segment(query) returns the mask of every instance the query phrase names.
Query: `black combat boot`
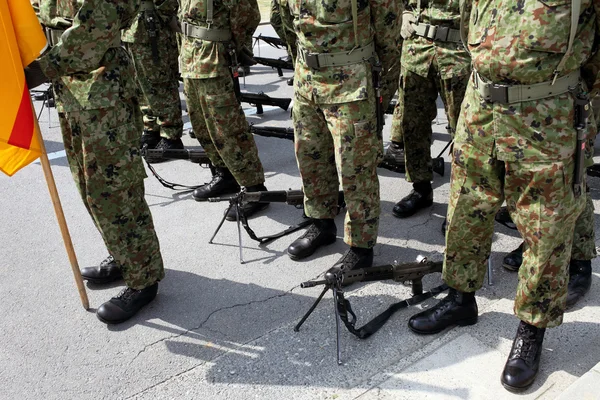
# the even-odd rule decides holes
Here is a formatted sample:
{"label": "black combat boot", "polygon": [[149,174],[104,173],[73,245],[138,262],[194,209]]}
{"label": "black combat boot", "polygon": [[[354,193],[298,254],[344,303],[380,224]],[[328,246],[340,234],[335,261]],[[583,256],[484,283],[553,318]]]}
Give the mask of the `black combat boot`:
{"label": "black combat boot", "polygon": [[332,275],[338,275],[343,272],[358,269],[371,267],[373,263],[373,249],[371,248],[350,247],[338,261],[326,273],[324,278],[328,280],[332,278]]}
{"label": "black combat boot", "polygon": [[[242,205],[242,211],[247,218],[262,210],[268,207],[270,203],[257,203],[253,202],[251,203],[247,203]],[[267,190],[264,184],[255,185],[246,187],[246,191],[249,192],[267,191]],[[235,207],[231,207],[229,211],[226,216],[226,221],[237,221],[237,212]]]}
{"label": "black combat boot", "polygon": [[156,296],[158,288],[158,282],[141,290],[132,289],[128,287],[122,290],[119,294],[100,306],[97,311],[97,315],[98,319],[107,324],[116,324],[124,322],[132,317],[143,307],[152,301]]}
{"label": "black combat boot", "polygon": [[211,167],[211,171],[213,174],[212,180],[208,183],[205,184],[194,190],[192,197],[197,201],[206,201],[212,197],[218,197],[225,194],[235,193],[240,191],[240,187],[233,176],[227,168],[219,168]]}
{"label": "black combat boot", "polygon": [[517,249],[512,251],[504,257],[503,262],[503,267],[508,270],[513,271],[518,271],[523,261],[523,250],[524,242],[522,242]]}
{"label": "black combat boot", "polygon": [[533,384],[538,372],[543,340],[545,331],[545,328],[538,328],[521,321],[509,355],[501,377],[501,382],[506,389],[512,392],[520,392],[525,390]]}
{"label": "black combat boot", "polygon": [[433,334],[438,333],[451,326],[455,325],[464,326],[476,324],[478,317],[478,309],[475,297],[475,292],[460,292],[450,287],[448,295],[437,304],[431,308],[415,315],[411,317],[408,323],[410,329],[415,332],[421,334]]}
{"label": "black combat boot", "polygon": [[429,207],[433,204],[433,191],[430,182],[415,182],[413,185],[413,189],[408,196],[405,197],[393,206],[392,214],[399,218],[406,218],[415,214],[418,210]]}
{"label": "black combat boot", "polygon": [[386,162],[401,168],[405,168],[405,160],[404,143],[392,141],[387,148],[384,154],[384,158],[383,158],[382,162]]}
{"label": "black combat boot", "polygon": [[592,276],[591,260],[570,260],[569,272],[570,276],[568,286],[568,293],[566,303],[567,308],[574,306],[589,290],[591,286]]}
{"label": "black combat boot", "polygon": [[140,140],[140,148],[143,148],[145,146],[149,149],[155,149],[161,140],[161,138],[159,132],[154,131],[144,130]]}
{"label": "black combat boot", "polygon": [[111,255],[109,256],[101,262],[99,266],[92,267],[88,267],[81,269],[82,278],[94,284],[106,284],[123,279],[121,268]]}
{"label": "black combat boot", "polygon": [[307,229],[304,234],[289,245],[287,252],[290,258],[295,261],[303,259],[313,254],[319,247],[331,244],[336,241],[337,229],[333,219],[313,219],[312,223]]}

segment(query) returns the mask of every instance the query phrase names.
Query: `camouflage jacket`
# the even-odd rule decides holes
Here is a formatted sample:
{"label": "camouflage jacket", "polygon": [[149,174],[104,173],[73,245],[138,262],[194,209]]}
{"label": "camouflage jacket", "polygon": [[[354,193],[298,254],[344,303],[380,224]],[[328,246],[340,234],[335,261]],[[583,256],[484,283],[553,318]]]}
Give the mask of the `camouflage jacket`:
{"label": "camouflage jacket", "polygon": [[[571,0],[522,0],[517,2],[504,0],[475,0],[471,5],[468,32],[468,46],[472,56],[473,66],[484,78],[496,83],[521,84],[530,84],[553,80],[554,71],[567,49],[571,23]],[[565,75],[580,68],[589,62],[598,66],[598,54],[591,58],[594,53],[594,42],[600,22],[600,14],[595,12],[595,7],[600,9],[600,0],[582,0],[579,25],[573,46],[573,51],[560,75]],[[593,80],[592,85],[598,84],[596,75]]]}
{"label": "camouflage jacket", "polygon": [[[122,41],[129,43],[147,43],[150,41],[147,28],[144,17],[144,12],[140,11],[133,20],[130,27],[122,31]],[[178,9],[178,0],[151,0],[154,5],[155,11],[157,18],[157,30],[170,29],[169,23],[172,18],[177,15]]]}
{"label": "camouflage jacket", "polygon": [[122,48],[114,46],[115,40],[120,37],[121,28],[126,27],[137,11],[140,1],[132,0],[40,0],[40,19],[45,26],[56,29],[66,29],[59,43],[39,59],[41,67],[46,76],[52,80],[57,99],[58,112],[115,107],[117,100],[135,97],[134,71],[127,52]]}
{"label": "camouflage jacket", "polygon": [[[532,84],[551,81],[555,71],[567,49],[571,23],[571,0],[523,0],[518,2],[503,0],[479,0],[466,5],[469,13],[468,44],[472,57],[473,66],[483,78],[498,84]],[[457,145],[468,143],[480,153],[493,155],[500,160],[521,162],[520,168],[532,169],[543,168],[549,163],[555,163],[555,177],[560,178],[563,173],[564,162],[573,158],[576,145],[576,132],[574,128],[573,94],[566,93],[533,101],[523,101],[510,104],[484,102],[471,80],[463,102],[459,124],[464,123],[465,129],[458,128],[455,138]],[[600,57],[593,44],[600,39],[600,0],[582,0],[577,30],[571,54],[559,76],[563,76],[581,69],[586,85],[595,92],[600,88]],[[587,134],[589,138],[596,134],[595,124],[589,123]],[[455,152],[455,160],[462,157]]]}
{"label": "camouflage jacket", "polygon": [[[230,31],[232,36],[232,42],[228,43],[207,41],[182,35],[182,43],[180,53],[180,70],[184,78],[202,79],[230,75],[229,65],[231,61],[227,51],[230,44],[239,53],[246,42],[250,40],[260,21],[261,17],[256,0],[214,0],[213,22],[209,28]],[[206,17],[206,10],[207,0],[181,0],[181,6],[179,12],[180,21],[207,28]]]}
{"label": "camouflage jacket", "polygon": [[[358,11],[357,15],[358,35],[355,39],[351,0],[287,0],[287,7],[282,7],[282,20],[288,26],[293,26],[297,37],[298,47],[312,53],[350,52],[356,45],[363,47],[373,42],[375,46],[375,50],[383,68],[383,74],[400,61],[399,47],[401,6],[398,0],[357,0]],[[366,62],[340,67],[327,67],[311,70],[301,56],[296,58],[295,91],[302,96],[323,104],[345,103],[364,99],[367,80],[372,78],[370,63]]]}
{"label": "camouflage jacket", "polygon": [[[447,42],[436,42],[416,35],[413,36],[403,42],[402,55],[402,67],[423,77],[427,77],[431,65],[434,59],[436,60],[442,79],[448,79],[470,73],[470,56],[461,43]],[[405,6],[407,11],[412,11],[418,23],[438,25],[460,30],[460,11],[459,0],[421,0],[419,13],[417,0],[409,0]]]}

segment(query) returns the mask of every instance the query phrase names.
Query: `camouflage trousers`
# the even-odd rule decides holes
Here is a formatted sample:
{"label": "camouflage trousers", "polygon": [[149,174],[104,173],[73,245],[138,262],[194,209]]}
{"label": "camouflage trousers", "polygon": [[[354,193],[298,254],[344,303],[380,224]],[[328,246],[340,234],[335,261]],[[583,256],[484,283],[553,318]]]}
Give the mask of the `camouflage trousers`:
{"label": "camouflage trousers", "polygon": [[306,215],[312,218],[323,219],[334,218],[337,213],[338,193],[340,182],[343,190],[347,209],[345,220],[344,241],[351,246],[366,248],[371,248],[376,244],[380,211],[379,184],[376,168],[382,157],[382,140],[377,130],[374,92],[369,79],[368,95],[366,100],[340,104],[318,104],[296,93],[292,114],[295,134],[295,151],[304,191],[304,207]]}
{"label": "camouflage trousers", "polygon": [[249,125],[235,94],[232,76],[214,78],[204,79],[184,79],[184,91],[187,101],[187,107],[194,133],[215,167],[222,168],[228,168],[241,186],[251,186],[264,183],[264,175],[263,168],[258,155],[258,151],[253,136],[249,130]]}
{"label": "camouflage trousers", "polygon": [[124,278],[128,287],[135,289],[142,289],[155,283],[164,277],[163,263],[151,213],[144,197],[144,184],[143,180],[146,176],[139,150],[139,135],[141,124],[141,117],[137,103],[130,100],[126,102],[118,101],[114,108],[76,111],[59,114],[64,144],[69,165],[78,190],[87,209],[102,237],[109,252],[121,266]]}
{"label": "camouflage trousers", "polygon": [[289,56],[295,58],[297,54],[297,46],[295,42],[288,43],[286,39],[285,30],[284,24],[281,16],[280,1],[282,0],[271,0],[270,23],[279,37],[286,44],[286,48]]}
{"label": "camouflage trousers", "polygon": [[152,54],[152,47],[150,43],[125,43],[128,51],[132,57],[136,73],[136,78],[138,89],[138,96],[143,116],[144,130],[159,132],[162,137],[169,139],[176,139],[182,137],[183,124],[181,103],[179,93],[179,84],[178,47],[176,33],[171,31],[168,27],[162,25],[158,35],[158,63],[155,64]]}
{"label": "camouflage trousers", "polygon": [[437,117],[437,108],[436,101],[439,93],[444,104],[452,135],[455,130],[461,106],[469,79],[469,71],[464,75],[456,76],[449,79],[441,79],[437,64],[434,60],[426,78],[412,72],[402,67],[398,93],[398,102],[393,113],[391,132],[391,141],[404,142],[406,169],[406,180],[410,182],[429,182],[433,180],[431,151],[432,137],[432,129],[431,122]]}
{"label": "camouflage trousers", "polygon": [[553,327],[561,324],[567,294],[568,270],[575,223],[585,206],[585,196],[577,198],[573,195],[572,186],[574,162],[568,159],[563,162],[531,163],[501,161],[467,143],[455,143],[448,214],[448,229],[446,239],[446,254],[443,275],[444,281],[451,287],[464,292],[474,292],[482,286],[493,235],[494,216],[505,198],[511,216],[526,244],[522,265],[519,271],[519,278],[514,307],[515,314],[522,320],[537,327]]}

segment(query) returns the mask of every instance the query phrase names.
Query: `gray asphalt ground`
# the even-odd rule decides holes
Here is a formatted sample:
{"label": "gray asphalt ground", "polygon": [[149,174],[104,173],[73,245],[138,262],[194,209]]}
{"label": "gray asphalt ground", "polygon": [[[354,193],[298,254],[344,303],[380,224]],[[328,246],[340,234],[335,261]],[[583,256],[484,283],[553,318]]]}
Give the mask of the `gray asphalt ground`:
{"label": "gray asphalt ground", "polygon": [[[0,399],[319,399],[516,398],[501,387],[499,380],[518,322],[511,310],[518,275],[502,269],[502,257],[521,242],[516,232],[497,225],[493,246],[493,286],[485,285],[478,293],[480,323],[470,327],[453,329],[435,336],[416,336],[405,325],[412,314],[435,303],[435,299],[397,313],[375,336],[361,342],[343,329],[341,337],[343,366],[335,365],[335,324],[331,295],[327,296],[298,333],[291,329],[320,293],[319,288],[301,289],[299,283],[319,276],[338,259],[346,247],[342,239],[343,215],[336,218],[339,240],[303,262],[292,262],[284,252],[301,231],[263,246],[242,235],[245,264],[239,264],[236,225],[227,221],[212,244],[207,244],[227,205],[223,203],[195,203],[189,193],[174,192],[162,187],[151,175],[146,181],[147,200],[152,210],[167,271],[155,301],[127,323],[107,327],[94,316],[94,309],[121,290],[122,283],[104,287],[86,285],[92,308],[86,313],[80,304],[40,164],[35,162],[12,178],[1,176],[0,273]],[[566,314],[563,326],[547,331],[540,374],[534,386],[521,397],[553,399],[600,361],[600,276],[596,259],[592,290],[575,309]],[[412,189],[403,176],[380,169],[382,215],[375,264],[411,261],[419,254],[441,260],[444,244],[440,228],[447,206],[449,176],[434,178],[435,202],[432,208],[403,221],[391,216],[391,208]],[[95,265],[108,254],[76,191],[64,155],[55,109],[41,112],[40,122],[52,165],[80,265]],[[256,136],[269,190],[299,189],[301,185],[291,141]],[[410,287],[392,281],[353,286],[348,292],[361,326],[392,303],[410,296]],[[301,220],[302,211],[284,204],[273,204],[250,222],[259,235],[274,233]],[[281,78],[268,67],[255,66],[242,90],[290,98],[293,89]],[[167,180],[194,185],[210,181],[210,171],[185,161],[173,161],[155,166]],[[261,117],[245,104],[250,123],[291,127],[289,112],[267,108]],[[434,127],[433,155],[438,153],[449,139],[442,108]],[[589,182],[597,209],[600,196],[600,180],[593,178]],[[262,57],[284,56],[283,51],[261,46]],[[425,278],[425,289],[441,284],[439,273]],[[198,147],[197,141],[185,136],[185,146]],[[384,137],[387,143],[390,119],[388,115]],[[270,27],[260,27],[260,32],[271,33]]]}

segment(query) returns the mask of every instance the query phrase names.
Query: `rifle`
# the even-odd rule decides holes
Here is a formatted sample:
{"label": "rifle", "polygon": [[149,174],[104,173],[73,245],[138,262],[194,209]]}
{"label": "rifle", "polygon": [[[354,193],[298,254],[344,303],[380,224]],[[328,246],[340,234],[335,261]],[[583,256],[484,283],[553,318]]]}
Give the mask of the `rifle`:
{"label": "rifle", "polygon": [[[307,226],[312,223],[312,219],[308,218],[295,225],[289,227],[283,231],[272,235],[258,237],[254,231],[249,227],[248,220],[243,209],[243,205],[254,202],[261,203],[270,203],[274,202],[285,203],[301,209],[304,199],[304,195],[302,190],[292,190],[248,192],[244,189],[234,196],[226,197],[209,198],[208,202],[214,202],[229,201],[229,205],[221,221],[209,241],[211,245],[214,239],[224,223],[226,216],[232,208],[236,209],[238,232],[238,242],[240,258],[240,263],[244,264],[242,248],[241,226],[245,230],[250,238],[263,244],[287,235]],[[343,193],[341,190],[338,194],[338,206],[340,210],[345,205]]]}
{"label": "rifle", "polygon": [[279,49],[284,48],[288,49],[287,48],[286,44],[282,39],[278,37],[274,37],[264,36],[261,34],[257,35],[259,36],[253,38],[257,41],[261,40],[273,47],[275,47]]}
{"label": "rifle", "polygon": [[574,197],[578,197],[581,196],[583,189],[584,182],[583,184],[585,169],[585,144],[587,136],[587,126],[589,122],[590,108],[590,102],[588,94],[579,86],[574,94],[575,98],[575,109],[574,126],[577,133],[575,155],[575,160],[573,186]]}
{"label": "rifle", "polygon": [[[405,161],[397,159],[395,157],[384,155],[384,157],[378,165],[379,168],[383,168],[394,172],[401,173],[406,173],[406,168]],[[445,173],[445,161],[442,155],[450,146],[453,143],[450,140],[436,158],[432,158],[432,170],[438,174],[443,177]]]}
{"label": "rifle", "polygon": [[141,150],[141,154],[149,163],[162,161],[166,159],[174,159],[189,160],[193,163],[210,166],[211,162],[204,149],[148,149],[145,145]]}
{"label": "rifle", "polygon": [[278,76],[281,77],[283,76],[283,69],[294,70],[294,66],[291,61],[287,61],[280,58],[279,59],[275,59],[259,57],[254,57],[252,58],[259,64],[271,67],[277,70]]}
{"label": "rifle", "polygon": [[[436,262],[428,261],[426,257],[419,256],[416,262],[398,263],[335,273],[326,273],[323,280],[309,281],[301,283],[301,288],[307,288],[324,285],[324,289],[310,308],[295,327],[294,331],[298,332],[301,326],[315,309],[327,291],[332,289],[335,304],[334,309],[336,317],[336,337],[337,359],[338,366],[342,364],[341,358],[340,339],[341,335],[339,321],[343,322],[348,331],[361,339],[366,339],[382,327],[391,316],[399,310],[422,302],[448,289],[446,283],[436,287],[427,292],[423,292],[422,278],[426,275],[437,272],[442,272],[443,262]],[[344,297],[343,287],[358,282],[370,282],[382,280],[393,280],[397,282],[412,281],[412,297],[393,304],[385,311],[360,328],[354,327],[357,319],[349,301]]]}
{"label": "rifle", "polygon": [[263,114],[263,105],[276,106],[286,111],[287,111],[291,102],[291,98],[276,98],[268,96],[264,92],[260,92],[257,94],[254,93],[240,92],[240,101],[243,102],[249,103],[257,108],[257,114]]}
{"label": "rifle", "polygon": [[159,63],[158,42],[158,29],[156,25],[156,16],[154,11],[146,10],[144,13],[144,18],[148,35],[150,42],[152,59],[155,66]]}
{"label": "rifle", "polygon": [[267,137],[272,137],[294,141],[294,129],[292,128],[279,127],[261,126],[251,125],[250,126],[250,132],[256,135]]}

